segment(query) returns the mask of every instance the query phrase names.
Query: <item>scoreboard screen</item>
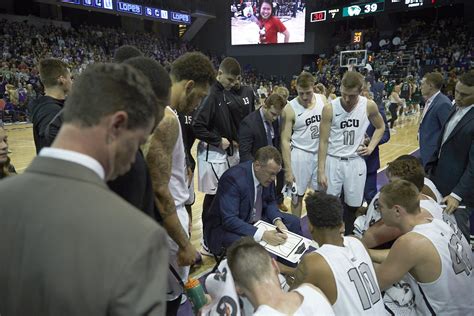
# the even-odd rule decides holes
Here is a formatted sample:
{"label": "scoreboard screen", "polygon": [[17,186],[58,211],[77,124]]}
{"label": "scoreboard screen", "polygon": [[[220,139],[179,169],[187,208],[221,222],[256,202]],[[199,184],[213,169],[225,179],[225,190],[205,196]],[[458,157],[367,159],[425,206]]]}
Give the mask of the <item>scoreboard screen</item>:
{"label": "scoreboard screen", "polygon": [[353,5],[345,7],[343,7],[342,12],[342,16],[345,17],[354,17],[384,11],[384,0],[379,0],[372,2],[363,4]]}
{"label": "scoreboard screen", "polygon": [[121,13],[135,15],[157,20],[167,21],[179,24],[192,24],[191,15],[184,13],[165,10],[153,7],[145,6],[120,0],[58,0],[59,3],[77,5],[77,8],[89,10],[91,8],[95,8],[101,10],[110,10],[120,14]]}
{"label": "scoreboard screen", "polygon": [[[368,15],[375,15],[384,12],[394,12],[426,8],[436,6],[438,2],[437,0],[378,0],[366,1],[362,0],[361,3],[352,4],[330,8],[323,10],[312,12],[310,16],[310,22],[321,22],[325,21],[328,22],[354,18],[367,16]],[[346,2],[357,2],[355,0]]]}

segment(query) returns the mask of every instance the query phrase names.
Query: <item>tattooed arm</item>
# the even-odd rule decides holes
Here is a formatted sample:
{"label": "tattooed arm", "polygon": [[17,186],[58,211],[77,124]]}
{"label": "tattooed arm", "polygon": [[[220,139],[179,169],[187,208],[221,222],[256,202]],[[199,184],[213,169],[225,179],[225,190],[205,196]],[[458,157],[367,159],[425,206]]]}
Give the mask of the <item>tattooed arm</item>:
{"label": "tattooed arm", "polygon": [[178,264],[184,266],[194,263],[196,255],[196,250],[192,245],[178,218],[174,201],[168,186],[171,178],[172,164],[172,153],[179,134],[179,126],[178,122],[174,116],[166,110],[164,118],[159,124],[153,133],[147,157],[147,162],[150,172],[155,195],[155,200],[159,208],[160,214],[163,219],[163,224],[168,234],[179,246],[178,257]]}

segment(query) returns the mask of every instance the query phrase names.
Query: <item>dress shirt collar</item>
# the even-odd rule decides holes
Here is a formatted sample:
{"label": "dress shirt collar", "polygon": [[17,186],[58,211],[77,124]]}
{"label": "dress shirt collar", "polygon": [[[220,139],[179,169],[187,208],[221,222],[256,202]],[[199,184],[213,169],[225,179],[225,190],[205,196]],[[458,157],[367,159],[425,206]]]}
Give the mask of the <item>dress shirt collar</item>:
{"label": "dress shirt collar", "polygon": [[259,110],[260,114],[260,115],[263,121],[265,122],[267,121],[264,115],[263,109],[263,105],[262,108],[261,106]]}
{"label": "dress shirt collar", "polygon": [[254,167],[254,163],[252,163],[252,172],[254,187],[256,189],[260,183],[255,174]]}
{"label": "dress shirt collar", "polygon": [[73,151],[62,149],[57,148],[45,147],[40,151],[39,156],[53,158],[67,161],[75,163],[83,166],[94,171],[103,181],[105,178],[105,172],[101,164],[95,159],[89,156]]}
{"label": "dress shirt collar", "polygon": [[427,99],[426,103],[427,103],[431,104],[436,97],[440,94],[440,90],[439,90],[429,98]]}

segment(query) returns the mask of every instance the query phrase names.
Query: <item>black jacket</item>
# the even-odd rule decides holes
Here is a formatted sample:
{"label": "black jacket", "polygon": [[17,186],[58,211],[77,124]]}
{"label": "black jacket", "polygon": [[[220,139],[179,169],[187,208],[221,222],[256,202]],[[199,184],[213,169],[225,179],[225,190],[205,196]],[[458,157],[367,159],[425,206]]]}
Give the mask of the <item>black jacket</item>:
{"label": "black jacket", "polygon": [[62,124],[62,119],[58,113],[62,110],[64,104],[64,100],[60,100],[47,96],[42,96],[35,100],[31,101],[29,105],[28,105],[31,117],[30,117],[33,124],[33,134],[37,155],[42,148],[51,146]]}
{"label": "black jacket", "polygon": [[222,138],[226,138],[230,141],[238,141],[238,125],[236,125],[237,119],[232,118],[232,113],[238,106],[235,101],[235,97],[231,97],[229,91],[224,90],[223,86],[217,81],[211,86],[209,95],[202,102],[197,111],[192,124],[194,132],[196,138],[209,144],[214,146],[219,147]]}
{"label": "black jacket", "polygon": [[255,110],[255,95],[253,91],[250,87],[246,86],[241,86],[239,90],[232,89],[229,93],[234,102],[230,104],[234,107],[230,108],[231,113],[234,120],[234,124],[238,127],[240,127],[240,124],[244,118]]}
{"label": "black jacket", "polygon": [[162,221],[161,216],[155,205],[153,188],[150,174],[145,160],[141,150],[138,150],[135,161],[131,166],[130,170],[125,174],[111,181],[107,182],[107,184],[111,190],[128,202],[140,210],[154,219],[158,222]]}
{"label": "black jacket", "polygon": [[453,108],[448,119],[443,128],[438,141],[438,149],[432,157],[426,167],[431,179],[444,197],[452,192],[463,198],[461,203],[469,207],[474,207],[474,109],[469,110],[455,127],[442,146],[441,145],[443,135],[446,127],[449,121],[455,112]]}
{"label": "black jacket", "polygon": [[[239,141],[240,139],[239,148],[240,162],[249,161],[253,161],[256,151],[260,148],[269,145],[267,139],[264,123],[259,110],[256,110],[248,115],[241,123],[239,131]],[[274,131],[273,146],[280,150],[280,127],[279,118],[272,123]]]}

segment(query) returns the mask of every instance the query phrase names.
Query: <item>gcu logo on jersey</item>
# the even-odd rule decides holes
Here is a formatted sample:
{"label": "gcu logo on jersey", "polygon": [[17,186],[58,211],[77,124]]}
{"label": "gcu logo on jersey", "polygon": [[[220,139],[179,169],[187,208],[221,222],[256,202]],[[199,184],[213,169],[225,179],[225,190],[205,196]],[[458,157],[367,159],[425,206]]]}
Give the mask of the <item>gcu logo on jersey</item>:
{"label": "gcu logo on jersey", "polygon": [[313,123],[320,122],[321,120],[321,115],[314,115],[309,118],[305,120],[306,126],[308,126],[312,124]]}
{"label": "gcu logo on jersey", "polygon": [[359,120],[357,119],[349,119],[346,121],[342,121],[340,124],[340,128],[345,129],[343,128],[350,127],[359,127]]}

